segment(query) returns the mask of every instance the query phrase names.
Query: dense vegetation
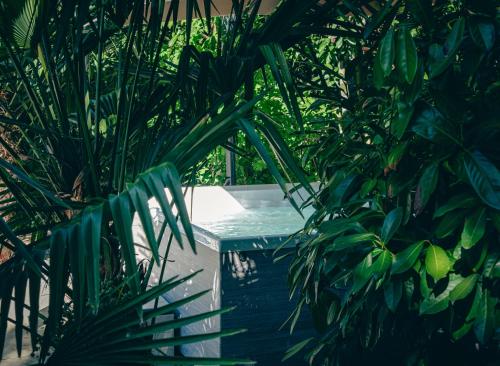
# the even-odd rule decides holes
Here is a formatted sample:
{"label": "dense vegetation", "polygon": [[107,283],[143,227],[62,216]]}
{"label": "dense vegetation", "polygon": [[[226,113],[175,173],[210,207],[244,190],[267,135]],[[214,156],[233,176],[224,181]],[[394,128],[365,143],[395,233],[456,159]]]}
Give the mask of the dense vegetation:
{"label": "dense vegetation", "polygon": [[[243,364],[245,360],[193,360],[151,355],[151,349],[234,334],[237,330],[188,338],[176,336],[159,342],[150,337],[158,331],[175,328],[213,316],[213,312],[186,319],[145,325],[160,315],[174,311],[183,301],[144,312],[142,306],[187,279],[158,283],[149,280],[153,265],[166,266],[169,252],[159,253],[157,244],[166,231],[179,238],[180,225],[193,240],[183,200],[182,184],[224,184],[224,147],[238,152],[238,184],[277,181],[286,192],[285,181],[295,181],[309,189],[308,181],[320,180],[320,192],[308,203],[318,208],[303,230],[310,238],[298,244],[289,279],[291,290],[300,300],[290,325],[307,306],[313,312],[319,336],[299,343],[288,354],[303,352],[310,364],[329,365],[382,364],[386,365],[493,364],[499,360],[500,233],[500,120],[499,14],[494,0],[454,0],[348,1],[284,0],[270,17],[257,17],[258,0],[245,7],[241,1],[233,1],[232,17],[177,20],[179,0],[173,0],[164,23],[165,0],[106,1],[102,0],[40,2],[8,0],[0,2],[0,152],[0,252],[14,253],[0,265],[0,351],[3,345],[8,322],[14,322],[20,348],[26,308],[33,350],[40,350],[40,364]],[[137,262],[130,224],[135,213],[143,224],[151,257]],[[151,196],[159,201],[167,219],[161,233],[154,233],[146,203]],[[39,313],[38,294],[46,282],[51,288],[48,318]],[[198,15],[206,9],[186,0],[187,14]],[[41,320],[47,325],[42,335],[37,334]],[[228,144],[228,138],[237,135],[237,144]],[[7,317],[13,306],[16,320]]]}
{"label": "dense vegetation", "polygon": [[[225,311],[217,311],[178,321],[154,322],[156,318],[201,295],[175,303],[145,311],[142,306],[189,278],[157,283],[149,280],[154,264],[165,268],[169,253],[159,253],[158,244],[168,224],[170,235],[180,239],[179,226],[183,226],[193,250],[196,250],[180,185],[192,182],[199,165],[212,150],[240,131],[244,132],[284,188],[284,180],[256,131],[256,122],[267,134],[270,145],[283,152],[284,144],[267,120],[260,122],[251,112],[258,98],[253,92],[251,77],[256,69],[267,62],[261,56],[260,45],[273,44],[267,58],[274,63],[283,52],[278,42],[288,43],[287,35],[295,25],[278,19],[295,19],[308,25],[314,14],[304,15],[304,10],[312,6],[293,1],[258,27],[255,23],[257,4],[243,12],[241,6],[234,9],[234,21],[226,24],[217,56],[202,52],[190,46],[192,20],[188,18],[178,63],[160,63],[161,54],[176,30],[179,1],[166,2],[162,1],[47,1],[1,1],[0,52],[1,88],[2,92],[0,122],[8,129],[0,141],[3,148],[0,170],[2,200],[0,226],[2,253],[9,252],[14,254],[0,265],[0,351],[3,347],[8,322],[15,322],[17,346],[20,353],[24,326],[24,309],[29,310],[29,328],[33,350],[39,350],[40,364],[100,364],[113,365],[162,363],[231,364],[249,362],[242,360],[193,360],[151,355],[151,349],[231,335],[239,330],[187,337],[177,336],[164,340],[153,340],[152,335],[164,329],[175,329]],[[131,223],[134,213],[141,220],[148,240],[150,256],[138,263],[132,238]],[[154,232],[147,201],[151,196],[157,198],[167,219],[160,233]],[[48,318],[40,313],[39,295],[46,282],[50,288]],[[279,161],[301,181],[307,183],[290,155]],[[187,14],[200,13],[193,1],[185,3]],[[37,332],[42,319],[45,324],[42,336]],[[15,311],[15,319],[8,318],[11,306]],[[206,17],[206,27],[210,30],[211,17]],[[233,78],[221,83],[229,73]],[[29,291],[29,304],[24,303]]]}
{"label": "dense vegetation", "polygon": [[[307,54],[310,67],[295,70],[304,81],[303,88],[322,96],[325,103],[338,110],[338,118],[331,119],[309,154],[317,167],[322,183],[319,208],[306,229],[312,238],[300,245],[290,271],[290,286],[301,295],[301,306],[309,305],[313,310],[322,337],[299,344],[309,348],[309,359],[333,364],[436,365],[441,364],[466,365],[495,364],[499,361],[500,231],[500,152],[498,144],[500,136],[500,68],[499,15],[494,1],[402,1],[382,7],[373,17],[358,11],[343,19],[342,28],[352,34],[334,39],[338,46],[332,63],[314,62],[315,53]],[[328,77],[332,82],[320,82]]]}

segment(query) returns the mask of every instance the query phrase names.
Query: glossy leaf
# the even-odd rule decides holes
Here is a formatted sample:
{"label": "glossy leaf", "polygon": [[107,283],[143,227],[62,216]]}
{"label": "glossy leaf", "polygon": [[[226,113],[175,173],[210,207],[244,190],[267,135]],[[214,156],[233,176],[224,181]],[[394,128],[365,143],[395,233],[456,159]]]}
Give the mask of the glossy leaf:
{"label": "glossy leaf", "polygon": [[386,243],[389,242],[397,231],[401,224],[403,216],[403,209],[400,207],[398,207],[389,212],[386,217],[382,226],[381,231],[381,237],[382,241]]}
{"label": "glossy leaf", "polygon": [[449,236],[453,234],[458,228],[462,226],[466,213],[465,211],[461,210],[455,210],[457,211],[452,211],[443,216],[441,220],[435,230],[436,238],[444,238]]}
{"label": "glossy leaf", "polygon": [[473,274],[463,279],[450,293],[449,297],[452,302],[464,299],[473,291],[479,278],[479,274]]}
{"label": "glossy leaf", "polygon": [[482,294],[481,299],[478,306],[477,315],[476,319],[474,323],[474,332],[478,340],[483,344],[487,343],[488,341],[493,335],[495,331],[495,308],[498,301],[497,299],[492,297],[489,291],[485,290]]}
{"label": "glossy leaf", "polygon": [[403,27],[397,32],[396,43],[396,66],[398,70],[404,79],[408,84],[412,83],[415,77],[417,71],[418,63],[418,58],[416,46],[409,30],[407,27]]}
{"label": "glossy leaf", "polygon": [[355,293],[362,289],[370,279],[373,273],[372,260],[372,253],[369,253],[361,262],[357,264],[353,271],[353,285],[351,291]]}
{"label": "glossy leaf", "polygon": [[477,149],[474,153],[464,159],[465,169],[470,183],[482,201],[491,207],[500,210],[500,173],[496,166],[479,151]]}
{"label": "glossy leaf", "polygon": [[470,216],[466,217],[465,222],[464,228],[461,235],[461,244],[465,249],[469,249],[478,243],[485,234],[486,222],[486,209],[482,209],[477,211]]}
{"label": "glossy leaf", "polygon": [[392,71],[393,66],[395,58],[395,42],[394,31],[391,29],[389,29],[380,44],[378,52],[378,61],[384,76],[388,76]]}
{"label": "glossy leaf", "polygon": [[392,253],[388,250],[383,250],[381,254],[379,255],[375,261],[372,266],[372,271],[374,274],[381,275],[385,273],[390,268],[393,258],[393,257]]}
{"label": "glossy leaf", "polygon": [[391,132],[399,139],[401,139],[406,130],[413,115],[414,109],[413,105],[408,104],[403,102],[397,102],[397,112],[398,110],[397,118],[392,122],[391,127]]}
{"label": "glossy leaf", "polygon": [[392,312],[396,312],[398,306],[402,296],[402,284],[401,280],[394,280],[387,283],[384,289],[384,298],[387,306]]}
{"label": "glossy leaf", "polygon": [[357,234],[354,234],[342,236],[334,240],[332,245],[327,248],[328,251],[339,251],[353,248],[357,246],[372,243],[377,238],[375,234],[371,233],[361,233]]}
{"label": "glossy leaf", "polygon": [[451,197],[448,202],[442,206],[437,209],[434,213],[434,218],[440,217],[454,210],[464,208],[469,208],[474,206],[479,201],[475,197],[469,194],[461,194]]}
{"label": "glossy leaf", "polygon": [[392,266],[391,273],[396,274],[405,272],[409,270],[414,264],[418,258],[423,248],[425,243],[423,240],[412,245],[400,252],[395,255],[394,260]]}
{"label": "glossy leaf", "polygon": [[417,191],[415,196],[414,207],[416,214],[420,214],[427,204],[431,196],[435,190],[438,182],[439,167],[439,163],[433,163],[426,168],[421,176],[417,187]]}
{"label": "glossy leaf", "polygon": [[446,296],[442,297],[436,297],[432,296],[425,299],[421,302],[419,309],[419,313],[422,315],[431,315],[439,313],[447,309],[450,303],[449,299]]}
{"label": "glossy leaf", "polygon": [[436,245],[430,245],[426,251],[425,262],[425,266],[427,273],[433,277],[436,281],[446,277],[451,267],[451,263],[449,258],[445,250],[440,247]]}

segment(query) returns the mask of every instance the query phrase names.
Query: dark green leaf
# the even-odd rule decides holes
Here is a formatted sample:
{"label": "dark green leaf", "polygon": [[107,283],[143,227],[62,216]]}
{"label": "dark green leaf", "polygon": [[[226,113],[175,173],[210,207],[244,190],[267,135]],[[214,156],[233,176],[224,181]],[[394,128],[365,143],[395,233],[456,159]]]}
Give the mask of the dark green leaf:
{"label": "dark green leaf", "polygon": [[420,24],[422,24],[426,31],[430,31],[436,24],[434,21],[432,5],[433,5],[432,0],[408,0],[406,3],[410,15],[416,19]]}
{"label": "dark green leaf", "polygon": [[448,308],[450,302],[447,296],[439,296],[437,297],[431,296],[423,300],[420,305],[419,310],[420,315],[430,315],[438,313],[443,311]]}
{"label": "dark green leaf", "polygon": [[414,106],[403,102],[398,102],[397,105],[398,114],[396,119],[391,123],[391,133],[399,139],[401,139],[406,130],[409,123],[412,117],[414,110]]}
{"label": "dark green leaf", "polygon": [[389,29],[384,37],[381,42],[378,52],[378,60],[384,76],[388,76],[392,71],[393,66],[395,57],[395,46],[394,33],[393,29]]}
{"label": "dark green leaf", "polygon": [[454,233],[462,224],[464,220],[466,213],[464,210],[456,210],[450,212],[443,216],[441,220],[435,230],[435,234],[437,238],[444,238]]}
{"label": "dark green leaf", "polygon": [[151,214],[149,208],[148,200],[149,200],[148,196],[142,184],[129,184],[127,187],[127,191],[130,197],[130,199],[136,209],[144,230],[148,243],[153,255],[153,257],[158,266],[160,263],[160,261],[158,249],[158,245],[153,227]]}
{"label": "dark green leaf", "polygon": [[431,72],[430,74],[431,78],[437,77],[447,69],[449,65],[455,61],[455,57],[464,36],[465,22],[464,18],[460,18],[456,20],[448,37],[442,49],[443,56],[439,58],[435,58],[431,64]]}
{"label": "dark green leaf", "polygon": [[492,49],[495,42],[495,26],[492,22],[487,20],[483,20],[479,18],[470,18],[468,23],[469,27],[469,32],[474,43],[479,47],[483,49],[488,51]]}
{"label": "dark green leaf", "polygon": [[473,247],[485,234],[486,221],[486,209],[484,208],[477,211],[470,216],[466,217],[465,222],[464,228],[461,235],[461,244],[465,249],[469,249]]}
{"label": "dark green leaf", "polygon": [[403,214],[403,210],[400,206],[387,214],[381,229],[381,238],[384,243],[388,243],[392,238],[397,231],[402,222]]}
{"label": "dark green leaf", "polygon": [[396,254],[392,266],[391,272],[395,274],[402,273],[410,269],[414,264],[418,258],[423,248],[425,241],[420,241],[410,246],[401,252]]}
{"label": "dark green leaf", "polygon": [[486,344],[494,334],[496,325],[495,310],[498,300],[497,298],[490,296],[490,292],[488,290],[484,290],[481,297],[478,308],[477,315],[476,319],[474,323],[474,332],[477,338],[482,344]]}
{"label": "dark green leaf", "polygon": [[472,195],[468,194],[459,194],[454,196],[444,205],[438,208],[434,213],[434,218],[440,217],[447,213],[457,209],[464,208],[469,208],[474,206],[478,202],[476,198]]}
{"label": "dark green leaf", "polygon": [[376,235],[372,233],[361,233],[359,234],[355,234],[343,236],[336,239],[334,241],[327,249],[327,251],[338,251],[353,248],[357,246],[367,244],[372,242],[377,239]]}
{"label": "dark green leaf", "polygon": [[384,298],[388,308],[393,312],[395,312],[400,301],[402,296],[402,283],[400,279],[395,279],[390,281],[385,285],[384,292]]}
{"label": "dark green leaf", "polygon": [[103,205],[90,207],[83,212],[81,222],[80,243],[84,243],[86,246],[87,264],[87,282],[89,297],[89,301],[92,311],[96,314],[99,308],[100,300],[100,296],[101,268],[100,264],[101,252],[101,230],[103,211]]}
{"label": "dark green leaf", "polygon": [[500,172],[494,164],[479,151],[475,151],[472,155],[467,155],[464,161],[465,167],[470,183],[482,201],[491,207],[500,210]]}
{"label": "dark green leaf", "polygon": [[433,142],[442,142],[448,136],[452,135],[453,131],[448,126],[443,116],[436,108],[429,106],[424,106],[415,116],[415,118],[412,129],[416,134],[424,138]]}
{"label": "dark green leaf", "polygon": [[417,72],[418,60],[417,50],[415,44],[408,28],[404,27],[397,32],[396,48],[396,62],[397,68],[400,73],[404,79],[408,84],[412,83]]}
{"label": "dark green leaf", "polygon": [[138,293],[139,289],[139,280],[137,276],[138,272],[137,262],[135,254],[135,246],[133,241],[131,208],[129,195],[125,193],[118,195],[110,195],[108,199],[110,209],[113,219],[115,229],[121,244],[120,246],[125,263],[125,270],[127,274],[131,279],[131,287],[133,293]]}
{"label": "dark green leaf", "polygon": [[466,298],[470,294],[474,288],[478,279],[479,279],[479,274],[473,274],[463,279],[455,288],[450,291],[449,297],[452,302]]}
{"label": "dark green leaf", "polygon": [[289,359],[304,349],[314,338],[308,338],[296,344],[287,350],[285,355],[282,360],[282,362],[287,360]]}
{"label": "dark green leaf", "polygon": [[415,197],[414,205],[414,209],[416,214],[420,214],[423,210],[427,204],[432,194],[436,188],[438,180],[439,164],[435,162],[428,166],[424,171],[419,181]]}

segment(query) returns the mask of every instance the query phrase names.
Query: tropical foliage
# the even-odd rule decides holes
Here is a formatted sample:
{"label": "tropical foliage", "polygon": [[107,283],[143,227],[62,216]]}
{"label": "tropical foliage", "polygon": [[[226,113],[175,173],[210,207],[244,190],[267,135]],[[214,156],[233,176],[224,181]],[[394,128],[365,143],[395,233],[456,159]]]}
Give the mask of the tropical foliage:
{"label": "tropical foliage", "polygon": [[[494,0],[449,0],[351,1],[283,0],[272,16],[261,18],[256,14],[261,1],[234,1],[231,17],[212,19],[208,2],[184,1],[186,22],[179,24],[180,1],[149,0],[113,1],[102,0],[56,1],[0,1],[0,201],[0,347],[2,351],[8,321],[14,323],[19,351],[24,330],[30,331],[33,350],[40,350],[39,364],[112,365],[141,364],[242,364],[246,360],[192,359],[153,354],[152,350],[234,334],[240,330],[184,337],[175,335],[159,341],[152,336],[218,314],[213,312],[170,321],[157,319],[201,295],[160,307],[158,298],[190,277],[155,283],[149,278],[154,264],[166,268],[169,253],[159,253],[158,243],[165,233],[180,240],[181,229],[189,237],[184,250],[195,250],[181,186],[198,181],[218,181],[209,171],[220,146],[235,150],[252,165],[242,166],[243,174],[267,181],[271,176],[286,191],[285,181],[295,181],[309,189],[307,176],[294,160],[300,146],[303,168],[320,180],[320,193],[310,201],[317,209],[304,231],[309,239],[299,243],[290,273],[291,292],[300,295],[297,310],[291,317],[292,328],[302,308],[312,309],[320,336],[305,340],[290,350],[289,356],[305,350],[309,362],[323,365],[372,363],[392,365],[493,364],[499,359],[500,193],[499,150],[499,14]],[[134,217],[142,223],[149,246],[150,257],[137,261],[131,228]],[[154,232],[147,200],[156,197],[167,220],[160,232]],[[51,291],[47,317],[40,311],[39,295],[47,283]],[[156,304],[149,310],[143,306],[152,301]],[[227,141],[237,135],[237,144]],[[269,172],[259,176],[264,165]]]}
{"label": "tropical foliage", "polygon": [[298,247],[289,278],[292,291],[300,294],[299,309],[308,306],[313,310],[320,336],[297,345],[290,354],[305,348],[310,363],[330,365],[378,364],[391,365],[475,365],[498,364],[500,348],[500,170],[500,123],[499,12],[495,1],[441,1],[409,0],[388,2],[374,11],[353,6],[351,15],[339,17],[336,28],[345,33],[332,39],[330,61],[314,52],[304,53],[303,62],[292,70],[302,92],[318,96],[318,101],[334,108],[338,116],[327,122],[309,153],[321,179],[318,210],[304,230],[311,237]]}
{"label": "tropical foliage", "polygon": [[[104,365],[143,364],[231,364],[248,362],[240,360],[193,360],[151,355],[151,350],[228,335],[236,331],[187,337],[175,336],[166,340],[152,340],[152,334],[215,315],[202,314],[194,318],[148,324],[181,304],[158,307],[158,296],[187,279],[174,280],[158,284],[149,281],[153,265],[166,266],[168,253],[159,253],[158,244],[168,225],[170,234],[180,240],[180,225],[187,234],[192,250],[196,250],[180,185],[190,181],[207,154],[241,129],[255,147],[275,178],[286,192],[285,179],[260,138],[257,129],[264,133],[268,146],[281,154],[279,161],[289,177],[307,186],[307,182],[269,120],[252,110],[259,97],[255,95],[252,80],[254,71],[268,62],[291,111],[300,120],[282,48],[307,35],[310,31],[291,32],[297,26],[317,20],[318,7],[313,1],[287,1],[259,27],[254,27],[260,0],[243,9],[243,2],[234,2],[232,22],[227,22],[217,56],[190,47],[192,16],[201,12],[196,1],[186,1],[186,36],[179,61],[166,66],[160,62],[161,53],[178,24],[179,1],[28,1],[2,1],[0,36],[1,104],[0,121],[7,131],[0,141],[4,151],[0,161],[2,186],[1,227],[1,248],[14,254],[0,266],[0,350],[3,346],[8,322],[15,322],[19,353],[21,349],[24,309],[28,311],[33,350],[40,348],[40,364],[100,364]],[[149,245],[150,257],[139,263],[136,257],[131,229],[134,215],[142,222]],[[167,220],[160,233],[154,232],[147,202],[151,196],[157,199]],[[48,316],[40,314],[39,293],[46,282],[50,289]],[[143,311],[143,303],[156,300],[153,311]],[[206,16],[207,33],[211,30],[212,17]],[[8,318],[11,306],[15,308],[15,319]],[[43,334],[38,334],[41,318],[44,324]],[[30,301],[25,304],[27,282]]]}

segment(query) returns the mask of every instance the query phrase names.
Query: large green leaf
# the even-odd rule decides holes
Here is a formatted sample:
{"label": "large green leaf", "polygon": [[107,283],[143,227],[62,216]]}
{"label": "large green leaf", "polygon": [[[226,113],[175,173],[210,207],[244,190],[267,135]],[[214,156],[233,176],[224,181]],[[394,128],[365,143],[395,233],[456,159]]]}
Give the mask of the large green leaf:
{"label": "large green leaf", "polygon": [[384,291],[384,298],[387,306],[392,312],[396,312],[398,306],[402,296],[402,280],[393,280],[388,282],[385,286]]}
{"label": "large green leaf", "polygon": [[378,61],[384,76],[388,76],[392,71],[393,66],[395,58],[395,40],[394,33],[393,29],[389,29],[380,44],[378,52]]}
{"label": "large green leaf", "polygon": [[391,127],[391,132],[399,139],[401,139],[406,130],[413,115],[414,110],[414,106],[403,102],[397,102],[397,112],[398,110],[397,118],[392,122]]}
{"label": "large green leaf", "polygon": [[332,244],[327,247],[327,251],[337,251],[354,248],[358,246],[363,245],[374,242],[377,238],[376,234],[370,233],[360,233],[358,234],[354,234],[342,236],[334,240]]}
{"label": "large green leaf", "polygon": [[473,290],[479,278],[479,274],[472,274],[465,278],[450,292],[449,297],[451,301],[461,300],[467,297]]}
{"label": "large green leaf", "polygon": [[424,171],[418,183],[416,195],[415,194],[414,209],[418,215],[420,214],[427,204],[432,194],[435,190],[437,185],[439,169],[439,163],[431,163]]}
{"label": "large green leaf", "polygon": [[426,251],[425,262],[425,266],[427,273],[433,277],[436,281],[446,277],[451,267],[451,262],[445,250],[440,247],[436,245],[430,245]]}
{"label": "large green leaf", "polygon": [[412,245],[400,252],[395,255],[394,260],[392,267],[391,272],[395,274],[402,273],[409,270],[414,264],[418,258],[424,246],[425,241],[420,241]]}
{"label": "large green leaf", "polygon": [[478,203],[478,200],[473,195],[464,193],[465,194],[459,194],[450,198],[448,202],[442,206],[437,209],[434,213],[434,218],[440,217],[449,212],[458,209],[464,208],[468,208],[472,207]]}
{"label": "large green leaf", "polygon": [[448,308],[450,302],[447,296],[439,296],[437,297],[431,296],[423,300],[420,305],[419,309],[419,313],[423,315],[430,315],[440,313]]}
{"label": "large green leaf", "polygon": [[397,32],[396,43],[396,66],[398,70],[404,79],[408,84],[412,83],[417,72],[418,60],[417,50],[412,35],[407,27],[403,27]]}
{"label": "large green leaf", "polygon": [[450,212],[443,216],[441,220],[435,230],[435,234],[437,238],[443,238],[447,237],[451,235],[463,224],[466,213],[466,211],[462,210],[456,210]]}
{"label": "large green leaf", "polygon": [[461,245],[466,249],[470,249],[481,240],[485,233],[486,223],[486,209],[485,208],[478,210],[470,216],[466,217],[465,222],[464,228],[461,235]]}
{"label": "large green leaf", "polygon": [[393,255],[388,249],[381,251],[383,252],[379,255],[375,261],[372,266],[372,272],[375,274],[380,275],[378,276],[385,274],[390,267],[393,259]]}
{"label": "large green leaf", "polygon": [[500,173],[496,166],[487,158],[480,151],[476,150],[475,152],[465,157],[464,163],[468,178],[470,183],[482,201],[491,207],[500,210]]}
{"label": "large green leaf", "polygon": [[353,271],[353,283],[351,291],[354,293],[358,292],[362,288],[363,288],[370,279],[373,273],[372,268],[372,253],[369,253],[361,262],[357,264]]}
{"label": "large green leaf", "polygon": [[494,334],[496,326],[495,310],[498,300],[497,298],[491,296],[489,291],[485,290],[482,294],[481,299],[478,306],[477,315],[476,319],[474,323],[474,332],[478,340],[483,344],[487,343],[488,341]]}
{"label": "large green leaf", "polygon": [[384,243],[386,243],[390,241],[399,228],[402,222],[403,214],[403,209],[400,207],[398,207],[389,212],[386,217],[382,226],[381,231],[381,238]]}

